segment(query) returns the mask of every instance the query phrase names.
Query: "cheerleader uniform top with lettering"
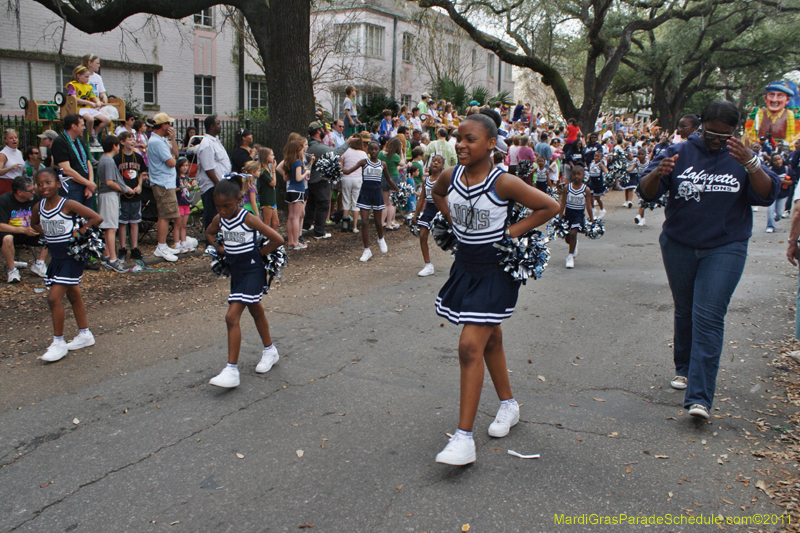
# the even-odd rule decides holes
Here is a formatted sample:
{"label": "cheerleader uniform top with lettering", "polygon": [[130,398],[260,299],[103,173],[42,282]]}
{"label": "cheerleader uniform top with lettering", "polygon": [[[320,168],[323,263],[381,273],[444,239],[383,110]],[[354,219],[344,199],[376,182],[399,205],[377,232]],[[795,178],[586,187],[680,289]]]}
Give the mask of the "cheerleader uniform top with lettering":
{"label": "cheerleader uniform top with lettering", "polygon": [[356,205],[360,209],[382,211],[385,207],[381,190],[381,181],[383,177],[383,161],[374,162],[367,158],[365,164],[362,168],[362,185]]}
{"label": "cheerleader uniform top with lettering", "polygon": [[53,284],[66,285],[78,285],[81,281],[84,268],[84,263],[75,260],[68,252],[73,232],[77,228],[76,217],[65,215],[62,211],[67,199],[61,198],[57,206],[49,211],[45,207],[46,198],[40,201],[40,222],[51,258],[45,277],[45,282],[48,287]]}
{"label": "cheerleader uniform top with lettering", "polygon": [[220,230],[222,234],[225,257],[231,273],[231,288],[228,303],[239,302],[250,304],[259,302],[263,294],[267,292],[266,279],[266,273],[262,257],[258,248],[257,232],[245,224],[244,220],[249,211],[241,208],[236,215],[230,219],[220,218]]}
{"label": "cheerleader uniform top with lettering", "polygon": [[430,229],[431,222],[438,212],[438,208],[435,206],[432,195],[432,189],[436,182],[430,180],[430,176],[425,178],[424,186],[425,198],[425,207],[423,212],[420,217],[418,217],[417,225],[420,227],[424,227]]}
{"label": "cheerleader uniform top with lettering", "polygon": [[569,224],[570,229],[575,228],[581,229],[585,220],[584,212],[586,207],[586,198],[585,193],[587,185],[583,184],[576,190],[571,182],[567,189],[565,216],[566,220]]}
{"label": "cheerleader uniform top with lettering", "polygon": [[499,266],[499,250],[492,245],[502,240],[514,202],[500,198],[495,191],[496,180],[504,172],[494,167],[484,180],[468,187],[460,181],[466,168],[458,164],[453,170],[448,190],[448,202],[454,233],[459,241],[449,278],[440,291],[436,301],[436,313],[455,324],[500,325],[503,319],[510,317],[516,304],[520,284]]}

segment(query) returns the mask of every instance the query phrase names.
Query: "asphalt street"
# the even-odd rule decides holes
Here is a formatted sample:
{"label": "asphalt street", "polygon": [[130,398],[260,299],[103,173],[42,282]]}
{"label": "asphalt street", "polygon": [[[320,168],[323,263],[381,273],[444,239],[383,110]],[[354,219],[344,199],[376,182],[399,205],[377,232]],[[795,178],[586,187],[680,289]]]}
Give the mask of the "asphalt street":
{"label": "asphalt street", "polygon": [[[618,207],[622,199],[612,193],[604,237],[595,241],[581,240],[574,270],[565,270],[566,244],[551,242],[552,260],[543,278],[523,286],[514,316],[502,325],[512,384],[523,418],[505,439],[492,439],[485,433],[499,404],[488,377],[475,426],[478,462],[465,468],[440,465],[433,460],[456,427],[458,408],[458,328],[435,315],[432,301],[445,280],[449,256],[436,249],[437,275],[418,279],[416,263],[404,280],[298,314],[268,313],[280,361],[267,375],[254,374],[261,346],[247,314],[241,358],[242,384],[230,392],[207,385],[225,363],[225,342],[101,382],[75,394],[55,397],[0,415],[0,531],[51,532],[249,531],[399,532],[515,532],[749,531],[744,525],[687,525],[689,516],[749,517],[781,513],[756,486],[761,461],[748,452],[759,437],[751,421],[772,408],[769,362],[773,354],[763,346],[793,331],[796,272],[783,257],[789,220],[782,221],[776,234],[763,234],[766,208],[757,213],[745,274],[730,305],[716,401],[708,424],[690,419],[682,407],[682,393],[671,389],[672,304],[657,242],[664,212],[648,213],[646,228],[633,225],[634,211]],[[638,516],[685,521],[676,525],[568,525],[569,518],[595,514],[601,517]],[[366,288],[392,254],[419,254],[412,240],[369,265],[360,265],[354,255],[353,270]],[[508,454],[509,450],[541,457],[525,460]],[[224,321],[222,314],[208,317],[209,322]]]}

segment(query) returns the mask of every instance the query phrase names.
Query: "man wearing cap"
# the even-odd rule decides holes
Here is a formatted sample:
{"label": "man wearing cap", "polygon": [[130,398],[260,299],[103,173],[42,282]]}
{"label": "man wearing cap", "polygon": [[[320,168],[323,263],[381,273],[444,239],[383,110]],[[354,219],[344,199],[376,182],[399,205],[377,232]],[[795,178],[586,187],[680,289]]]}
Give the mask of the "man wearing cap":
{"label": "man wearing cap", "polygon": [[745,126],[747,144],[756,142],[758,138],[763,137],[770,138],[774,141],[785,140],[791,144],[800,136],[800,126],[797,122],[793,112],[785,107],[795,95],[795,91],[786,80],[778,82],[771,82],[765,89],[764,101],[766,105],[758,109],[754,119],[748,120]]}
{"label": "man wearing cap", "polygon": [[[331,234],[325,232],[325,224],[328,217],[331,195],[331,183],[321,175],[316,165],[312,165],[307,192],[308,196],[303,224],[303,229],[308,230],[313,224],[315,240],[331,238]],[[309,124],[308,131],[309,141],[307,153],[313,155],[316,162],[320,160],[324,154],[332,152],[336,155],[342,155],[350,146],[346,142],[336,148],[331,148],[322,143],[322,134],[324,127],[321,123],[316,121]]]}
{"label": "man wearing cap", "polygon": [[419,110],[421,115],[428,115],[428,100],[432,98],[427,92],[421,94],[421,99],[417,106]]}
{"label": "man wearing cap", "polygon": [[204,229],[208,227],[217,213],[213,198],[214,190],[217,183],[231,172],[232,164],[224,147],[218,137],[221,131],[221,122],[217,116],[213,115],[204,119],[205,135],[198,148],[197,157],[197,178],[203,204],[203,225]]}
{"label": "man wearing cap", "polygon": [[51,151],[51,147],[54,140],[58,138],[58,133],[53,130],[46,130],[37,136],[40,140],[40,158],[45,167],[49,168],[54,166],[53,157]]}
{"label": "man wearing cap", "polygon": [[172,253],[166,242],[170,220],[180,216],[176,195],[177,177],[175,168],[178,156],[178,149],[173,126],[174,119],[170,118],[166,113],[159,113],[147,122],[154,127],[148,143],[148,156],[149,178],[153,194],[156,201],[158,218],[157,225],[157,236],[158,244],[154,255],[170,262],[177,261],[177,256]]}

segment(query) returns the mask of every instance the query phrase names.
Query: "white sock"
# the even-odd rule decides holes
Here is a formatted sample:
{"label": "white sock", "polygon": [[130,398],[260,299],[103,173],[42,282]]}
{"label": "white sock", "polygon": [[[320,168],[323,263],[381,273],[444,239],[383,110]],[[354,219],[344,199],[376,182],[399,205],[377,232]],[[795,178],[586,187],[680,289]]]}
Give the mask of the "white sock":
{"label": "white sock", "polygon": [[63,334],[62,336],[54,336],[53,338],[55,343],[65,343],[65,342]]}
{"label": "white sock", "polygon": [[43,265],[46,263],[42,260],[38,260],[38,258],[35,262],[36,265]]}
{"label": "white sock", "polygon": [[91,333],[89,328],[81,328],[83,329],[79,329],[79,334],[89,334]]}
{"label": "white sock", "polygon": [[514,397],[510,399],[506,400],[501,400],[501,406],[506,405],[510,407],[513,407],[518,405]]}
{"label": "white sock", "polygon": [[230,368],[236,369],[238,372],[238,364],[227,363],[227,367]]}
{"label": "white sock", "polygon": [[269,346],[264,346],[264,350],[270,349],[273,348],[274,344],[270,344]]}
{"label": "white sock", "polygon": [[427,262],[429,263],[425,263],[426,268],[428,266],[433,266],[431,262]]}
{"label": "white sock", "polygon": [[158,245],[158,249],[161,250],[167,250],[169,249],[166,243],[159,243]]}
{"label": "white sock", "polygon": [[467,431],[459,429],[458,428],[455,434],[456,435],[458,435],[463,436],[468,438],[472,438],[473,436],[473,432],[471,431]]}

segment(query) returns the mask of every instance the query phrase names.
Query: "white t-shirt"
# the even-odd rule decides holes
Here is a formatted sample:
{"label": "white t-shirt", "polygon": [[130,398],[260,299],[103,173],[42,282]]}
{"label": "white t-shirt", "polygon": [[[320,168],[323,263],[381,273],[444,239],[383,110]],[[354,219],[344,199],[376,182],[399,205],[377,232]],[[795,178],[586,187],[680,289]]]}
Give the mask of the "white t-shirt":
{"label": "white t-shirt", "polygon": [[119,125],[114,131],[114,135],[118,137],[121,133],[126,132],[128,132],[133,133],[133,132],[127,129],[126,129],[124,125]]}
{"label": "white t-shirt", "polygon": [[[7,160],[6,164],[4,168],[10,167],[18,164],[20,165],[24,165],[24,159],[23,155],[19,150],[5,146],[0,152],[1,153],[6,156]],[[2,176],[0,178],[12,180],[18,176],[22,176],[24,170],[22,167],[14,170],[11,170]]]}
{"label": "white t-shirt", "polygon": [[509,160],[509,166],[514,166],[518,165],[518,160],[517,156],[520,147],[515,145],[511,145],[508,150]]}
{"label": "white t-shirt", "polygon": [[89,85],[91,85],[93,89],[96,96],[100,98],[101,93],[105,93],[106,91],[102,78],[99,74],[93,73],[90,77],[88,81]]}
{"label": "white t-shirt", "polygon": [[[347,111],[349,110],[351,119],[353,120],[353,124],[356,124],[357,113],[356,109],[351,99],[346,97],[344,101],[344,110]],[[345,126],[351,126],[351,124],[348,124],[346,112],[343,118],[345,122]]]}
{"label": "white t-shirt", "polygon": [[602,135],[601,139],[604,143],[607,139],[611,138],[615,137],[614,136],[613,132],[610,130],[606,130],[606,132]]}
{"label": "white t-shirt", "polygon": [[422,131],[422,123],[420,118],[418,117],[413,117],[410,119],[410,123],[412,127],[412,131],[417,130]]}
{"label": "white t-shirt", "polygon": [[[350,168],[359,162],[367,158],[366,152],[359,150],[355,150],[349,147],[340,157],[340,163],[343,170]],[[355,179],[362,180],[362,168],[359,168],[350,174],[343,174],[342,179]]]}

